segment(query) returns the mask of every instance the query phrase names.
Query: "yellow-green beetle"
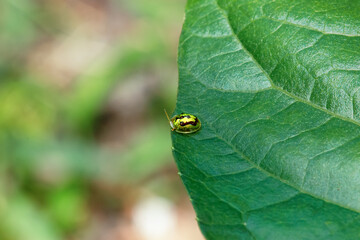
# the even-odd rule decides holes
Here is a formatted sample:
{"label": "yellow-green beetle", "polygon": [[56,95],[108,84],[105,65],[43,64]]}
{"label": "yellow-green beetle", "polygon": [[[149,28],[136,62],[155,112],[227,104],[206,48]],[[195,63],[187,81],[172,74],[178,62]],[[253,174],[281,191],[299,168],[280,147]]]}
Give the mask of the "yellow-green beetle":
{"label": "yellow-green beetle", "polygon": [[165,109],[165,113],[169,121],[170,125],[172,131],[177,131],[175,132],[186,134],[195,132],[201,129],[201,123],[199,119],[195,116],[191,114],[183,113],[177,115],[170,119]]}

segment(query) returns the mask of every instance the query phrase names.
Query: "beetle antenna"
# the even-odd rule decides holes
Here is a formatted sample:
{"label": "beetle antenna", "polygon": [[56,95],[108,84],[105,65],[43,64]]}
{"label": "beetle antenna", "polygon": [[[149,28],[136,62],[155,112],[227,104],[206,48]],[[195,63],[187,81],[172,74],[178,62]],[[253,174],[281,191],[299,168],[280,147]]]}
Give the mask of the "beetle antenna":
{"label": "beetle antenna", "polygon": [[169,122],[170,122],[170,119],[167,112],[165,108],[164,107],[164,111]]}

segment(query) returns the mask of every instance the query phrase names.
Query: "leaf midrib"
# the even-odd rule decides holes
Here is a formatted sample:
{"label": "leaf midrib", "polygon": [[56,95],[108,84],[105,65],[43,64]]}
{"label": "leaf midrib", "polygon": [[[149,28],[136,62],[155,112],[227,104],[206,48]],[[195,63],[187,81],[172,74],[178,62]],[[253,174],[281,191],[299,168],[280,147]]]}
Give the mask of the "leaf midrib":
{"label": "leaf midrib", "polygon": [[[302,25],[287,21],[278,19],[264,15],[258,18],[252,19],[252,21],[248,24],[241,28],[240,32],[246,28],[249,25],[255,21],[265,19],[269,20],[283,24],[294,26],[298,28],[305,29],[318,32],[324,35],[334,35],[350,37],[360,37],[360,35],[356,34],[339,33],[335,32],[328,32],[317,29],[313,27]],[[223,9],[218,5],[221,10],[227,12]],[[231,25],[230,26],[232,29]]]}

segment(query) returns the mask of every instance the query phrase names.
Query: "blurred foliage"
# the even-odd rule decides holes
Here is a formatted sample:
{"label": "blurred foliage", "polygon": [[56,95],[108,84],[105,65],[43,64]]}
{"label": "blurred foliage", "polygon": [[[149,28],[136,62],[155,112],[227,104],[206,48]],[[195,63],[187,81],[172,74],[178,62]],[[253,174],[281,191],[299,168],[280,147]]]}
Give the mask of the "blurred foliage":
{"label": "blurred foliage", "polygon": [[[108,208],[121,215],[117,210],[126,207],[126,202],[131,200],[138,190],[146,186],[165,195],[176,195],[171,181],[158,181],[159,177],[166,178],[167,170],[176,171],[172,163],[168,127],[162,108],[172,111],[175,103],[177,71],[176,66],[176,48],[182,20],[185,1],[179,0],[128,0],[84,1],[5,0],[0,3],[0,151],[0,240],[31,240],[80,239],[91,234],[90,222]],[[115,202],[115,207],[108,203]]]}

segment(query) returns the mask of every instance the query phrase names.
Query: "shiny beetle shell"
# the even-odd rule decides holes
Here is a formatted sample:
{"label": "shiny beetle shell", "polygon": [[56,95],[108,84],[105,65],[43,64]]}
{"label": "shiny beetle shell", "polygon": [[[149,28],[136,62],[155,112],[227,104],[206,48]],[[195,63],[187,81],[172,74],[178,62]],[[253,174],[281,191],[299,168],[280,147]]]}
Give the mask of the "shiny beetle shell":
{"label": "shiny beetle shell", "polygon": [[186,113],[182,113],[178,115],[177,115],[170,119],[168,117],[172,132],[173,131],[177,131],[175,132],[186,134],[195,132],[201,129],[201,123],[199,119],[195,116],[191,114]]}

